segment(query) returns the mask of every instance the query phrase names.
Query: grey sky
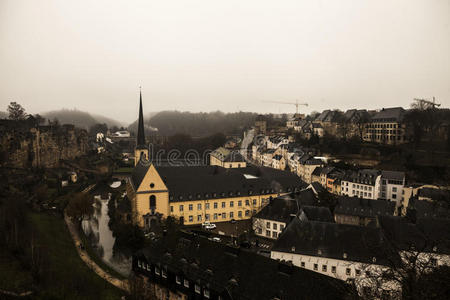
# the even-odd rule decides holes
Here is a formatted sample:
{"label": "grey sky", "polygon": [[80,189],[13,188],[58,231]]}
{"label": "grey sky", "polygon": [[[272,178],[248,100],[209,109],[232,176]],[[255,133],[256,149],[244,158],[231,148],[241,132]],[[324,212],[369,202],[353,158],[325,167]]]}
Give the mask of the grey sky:
{"label": "grey sky", "polygon": [[173,109],[196,111],[220,110],[224,111],[293,112],[295,107],[260,102],[300,100],[309,102],[310,106],[302,111],[322,110],[329,108],[375,108],[401,105],[407,107],[414,97],[435,97],[447,108],[450,103],[450,0],[273,0],[205,0],[155,1],[69,0],[51,1],[0,0],[0,110],[4,110],[10,101],[20,102],[30,113],[73,107],[125,121],[133,121],[137,115],[138,86],[143,86],[145,112]]}

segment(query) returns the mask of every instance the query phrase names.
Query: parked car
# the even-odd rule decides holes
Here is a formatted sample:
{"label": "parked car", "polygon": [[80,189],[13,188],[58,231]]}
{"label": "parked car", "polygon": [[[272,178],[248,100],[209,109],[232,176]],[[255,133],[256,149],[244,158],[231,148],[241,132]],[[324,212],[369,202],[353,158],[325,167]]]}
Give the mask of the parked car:
{"label": "parked car", "polygon": [[211,230],[216,228],[217,226],[213,223],[208,222],[204,222],[203,224],[202,222],[202,227],[208,230]]}
{"label": "parked car", "polygon": [[230,223],[233,224],[237,223],[236,222],[236,220],[235,219],[231,219]]}

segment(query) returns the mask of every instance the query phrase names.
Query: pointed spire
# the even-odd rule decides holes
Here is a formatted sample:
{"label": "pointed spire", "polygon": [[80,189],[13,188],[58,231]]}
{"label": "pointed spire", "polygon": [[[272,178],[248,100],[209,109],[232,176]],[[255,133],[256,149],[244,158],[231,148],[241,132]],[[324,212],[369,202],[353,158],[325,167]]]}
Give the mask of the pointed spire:
{"label": "pointed spire", "polygon": [[139,116],[138,125],[137,144],[137,148],[146,148],[145,139],[144,127],[143,110],[142,101],[142,97],[141,86],[140,89],[140,101]]}

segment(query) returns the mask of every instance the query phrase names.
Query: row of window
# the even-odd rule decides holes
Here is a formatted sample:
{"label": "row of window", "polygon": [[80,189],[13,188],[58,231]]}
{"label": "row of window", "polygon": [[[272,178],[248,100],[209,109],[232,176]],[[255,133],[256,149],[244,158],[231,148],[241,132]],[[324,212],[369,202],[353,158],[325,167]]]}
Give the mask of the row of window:
{"label": "row of window", "polygon": [[401,130],[387,130],[383,129],[381,130],[369,130],[368,133],[373,134],[398,134],[400,135],[402,133]]}
{"label": "row of window", "polygon": [[[217,193],[211,193],[213,194],[205,193],[204,195],[200,194],[197,194],[196,197],[198,199],[223,198],[229,196],[240,196],[241,192],[240,191],[234,192],[231,191],[227,193],[223,192],[219,194]],[[262,189],[261,191],[260,189],[260,194],[271,194],[275,193],[275,189]],[[192,201],[195,197],[191,195],[188,195],[187,199]],[[181,195],[177,197],[178,200],[182,200],[186,198],[185,197]],[[170,195],[169,198],[170,202],[176,198],[172,195]],[[248,194],[249,195],[253,195],[253,191],[249,189]],[[292,188],[287,188],[288,193],[289,192],[293,191],[293,190]],[[297,191],[296,187],[294,190]]]}
{"label": "row of window", "polygon": [[[345,270],[345,274],[348,276],[352,276],[352,269],[347,267]],[[325,264],[323,264],[322,267],[322,272],[328,272],[328,266]],[[335,266],[331,266],[331,271],[334,275],[336,273],[337,267]],[[319,265],[316,263],[313,264],[313,269],[314,271],[318,271]],[[355,276],[360,276],[361,274],[361,270],[357,269],[355,269]],[[306,268],[306,264],[305,262],[301,262],[301,266],[302,268]],[[366,271],[366,275],[369,276],[370,276],[370,271]]]}
{"label": "row of window", "polygon": [[372,191],[372,187],[371,186],[367,186],[356,184],[352,184],[352,186],[355,190],[355,188],[358,189],[365,190],[365,191],[369,190],[367,191]]}
{"label": "row of window", "polygon": [[[222,219],[226,219],[227,217],[227,213],[223,212],[225,213],[214,213],[212,216],[213,216],[213,220],[218,220],[220,216]],[[194,217],[193,215],[189,215],[188,218],[189,222],[193,222],[194,221]],[[238,211],[237,217],[240,218],[244,217],[243,216],[243,212],[242,211]],[[212,215],[208,214],[205,214],[205,220],[208,221],[210,220],[211,216]],[[203,216],[201,215],[197,215],[197,221],[200,222],[202,221]],[[229,214],[228,214],[230,219],[234,218],[234,212],[229,212]],[[250,210],[246,210],[245,212],[245,216],[248,217],[250,216]],[[254,215],[256,211],[257,210],[253,210]]]}
{"label": "row of window", "polygon": [[368,124],[367,128],[400,128],[399,124]]}
{"label": "row of window", "polygon": [[[274,222],[272,225],[273,229],[273,230],[277,230],[278,226],[278,224]],[[266,222],[266,228],[269,229],[271,228],[271,222]],[[284,225],[280,224],[280,230],[281,232],[284,228]]]}
{"label": "row of window", "polygon": [[[370,135],[370,133],[367,137],[368,139],[385,140],[391,140],[391,141],[395,140],[396,136],[394,135],[389,136],[379,135]],[[397,140],[402,140],[402,136],[400,135],[398,135],[397,138]]]}
{"label": "row of window", "polygon": [[[188,206],[188,210],[191,211],[195,208],[193,204],[189,204]],[[198,202],[197,206],[197,210],[202,210],[202,204]],[[205,210],[211,209],[210,208],[210,203],[205,203]],[[236,202],[238,207],[242,207],[242,200],[240,200]],[[213,205],[213,209],[217,209],[218,207],[218,202],[214,202]],[[246,198],[245,203],[246,206],[250,206],[250,200]],[[184,211],[184,205],[179,205],[179,210],[180,212]],[[253,206],[257,206],[257,199],[253,199],[252,202]],[[226,202],[221,202],[221,208],[226,208]],[[229,203],[229,207],[234,207],[234,201],[230,201]],[[171,210],[173,213],[173,207],[172,205]]]}
{"label": "row of window", "polygon": [[[167,267],[160,268],[155,266],[154,270],[154,274],[163,278],[167,279]],[[187,288],[191,287],[190,286],[190,282],[187,278],[182,279],[181,275],[176,275],[176,276],[175,280],[178,285],[182,285]],[[151,267],[149,264],[142,262],[138,260],[138,267],[141,269],[151,272]],[[202,294],[202,289],[200,285],[196,283],[194,285],[195,294],[196,293],[200,295]],[[203,296],[208,299],[210,298],[210,290],[205,287],[203,287]]]}
{"label": "row of window", "polygon": [[359,191],[352,191],[352,195],[354,195],[363,197],[367,197],[372,198],[372,193],[365,192]]}

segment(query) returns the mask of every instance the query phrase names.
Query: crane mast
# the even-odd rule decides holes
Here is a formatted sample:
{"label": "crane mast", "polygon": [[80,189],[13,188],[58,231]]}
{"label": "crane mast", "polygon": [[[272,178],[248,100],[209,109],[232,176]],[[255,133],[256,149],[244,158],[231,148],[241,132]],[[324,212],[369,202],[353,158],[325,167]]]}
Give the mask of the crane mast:
{"label": "crane mast", "polygon": [[307,106],[308,106],[308,103],[299,103],[297,99],[295,102],[291,102],[277,101],[262,101],[268,103],[286,104],[291,105],[295,105],[296,109],[296,114],[298,114],[298,108],[300,105]]}

